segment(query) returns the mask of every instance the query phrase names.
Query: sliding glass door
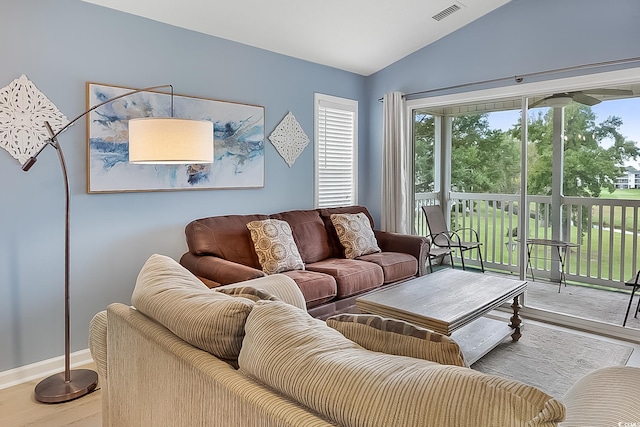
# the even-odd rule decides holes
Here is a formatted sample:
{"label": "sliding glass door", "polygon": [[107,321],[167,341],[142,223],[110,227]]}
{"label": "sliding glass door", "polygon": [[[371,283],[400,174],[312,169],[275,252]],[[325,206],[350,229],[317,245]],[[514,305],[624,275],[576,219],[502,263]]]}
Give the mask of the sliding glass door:
{"label": "sliding glass door", "polygon": [[[632,113],[640,110],[640,91],[633,83],[599,89],[592,95],[577,91],[489,99],[485,101],[461,102],[444,102],[414,101],[408,103],[413,121],[415,152],[415,224],[419,234],[428,235],[420,206],[427,204],[441,204],[453,228],[470,227],[477,230],[483,243],[484,265],[495,273],[525,276],[530,284],[525,300],[526,308],[537,316],[609,333],[621,327],[629,299],[629,287],[624,284],[638,269],[640,205],[640,165],[638,161],[640,134],[640,121]],[[639,337],[640,319],[633,319],[633,312],[629,317],[624,331],[617,330],[613,335]],[[572,245],[560,249],[552,245],[526,245],[527,239],[566,241]],[[526,100],[529,106],[523,124],[521,103]],[[476,261],[472,253],[465,263],[472,266]],[[563,277],[569,285],[557,286]],[[525,199],[521,196],[523,188],[527,189]]]}

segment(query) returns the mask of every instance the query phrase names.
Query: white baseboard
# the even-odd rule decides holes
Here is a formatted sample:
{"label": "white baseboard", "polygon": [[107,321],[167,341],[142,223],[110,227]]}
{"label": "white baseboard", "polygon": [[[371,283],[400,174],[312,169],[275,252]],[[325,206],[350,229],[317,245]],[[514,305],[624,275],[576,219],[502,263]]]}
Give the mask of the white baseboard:
{"label": "white baseboard", "polygon": [[[50,359],[1,372],[0,373],[0,390],[37,379],[44,378],[57,373],[64,371],[64,356],[59,356]],[[70,366],[73,368],[93,362],[89,349],[85,349],[70,354]]]}

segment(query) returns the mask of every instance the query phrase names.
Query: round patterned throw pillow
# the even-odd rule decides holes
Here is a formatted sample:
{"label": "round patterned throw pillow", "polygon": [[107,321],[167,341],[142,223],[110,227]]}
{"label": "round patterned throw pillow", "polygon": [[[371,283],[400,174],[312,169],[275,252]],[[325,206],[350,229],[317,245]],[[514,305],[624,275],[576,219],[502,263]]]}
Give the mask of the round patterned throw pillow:
{"label": "round patterned throw pillow", "polygon": [[345,257],[351,259],[364,255],[382,251],[379,247],[370,223],[368,218],[363,212],[356,214],[332,214],[330,218],[336,230],[339,239],[345,251]]}
{"label": "round patterned throw pillow", "polygon": [[252,221],[247,224],[254,246],[258,259],[263,271],[268,274],[274,274],[286,271],[295,270],[304,270],[304,264],[299,252],[291,231],[289,224],[285,221],[270,219],[259,221]]}

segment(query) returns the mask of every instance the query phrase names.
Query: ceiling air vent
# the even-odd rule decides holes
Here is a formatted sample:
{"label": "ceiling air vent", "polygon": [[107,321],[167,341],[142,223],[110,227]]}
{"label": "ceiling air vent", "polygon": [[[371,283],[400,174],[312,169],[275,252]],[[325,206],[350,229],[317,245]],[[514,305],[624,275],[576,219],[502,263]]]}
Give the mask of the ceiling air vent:
{"label": "ceiling air vent", "polygon": [[461,6],[457,4],[454,4],[449,7],[432,16],[433,20],[440,21],[461,9]]}

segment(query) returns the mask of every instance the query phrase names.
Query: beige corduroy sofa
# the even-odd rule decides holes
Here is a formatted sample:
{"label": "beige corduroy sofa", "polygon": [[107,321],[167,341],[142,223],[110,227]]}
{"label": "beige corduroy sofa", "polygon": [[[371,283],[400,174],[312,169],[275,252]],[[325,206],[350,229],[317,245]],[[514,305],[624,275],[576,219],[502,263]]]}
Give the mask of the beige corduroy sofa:
{"label": "beige corduroy sofa", "polygon": [[[94,317],[90,326],[90,348],[99,372],[103,403],[103,425],[123,427],[166,426],[407,426],[457,427],[472,426],[555,426],[567,416],[562,426],[617,426],[640,421],[637,393],[640,388],[640,369],[620,367],[599,370],[581,380],[563,399],[556,399],[535,388],[518,382],[480,373],[463,366],[447,365],[417,358],[366,350],[371,340],[358,336],[361,346],[307,313],[303,296],[292,278],[278,274],[212,290],[172,259],[154,254],[141,269],[132,297],[132,306],[116,303]],[[455,355],[455,344],[445,336],[428,343],[438,348],[437,357]]]}

